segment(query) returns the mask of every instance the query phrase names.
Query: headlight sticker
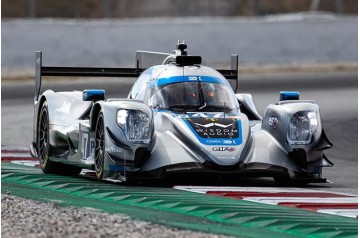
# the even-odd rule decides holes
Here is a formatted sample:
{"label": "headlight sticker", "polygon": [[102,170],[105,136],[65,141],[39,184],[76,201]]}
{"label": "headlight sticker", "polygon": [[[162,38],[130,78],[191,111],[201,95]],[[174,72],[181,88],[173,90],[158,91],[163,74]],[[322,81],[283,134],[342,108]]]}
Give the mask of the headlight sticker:
{"label": "headlight sticker", "polygon": [[275,129],[277,128],[279,124],[279,120],[278,120],[277,116],[270,116],[268,122],[269,126],[270,126]]}
{"label": "headlight sticker", "polygon": [[213,147],[212,150],[216,152],[232,152],[236,151],[236,148],[234,147]]}

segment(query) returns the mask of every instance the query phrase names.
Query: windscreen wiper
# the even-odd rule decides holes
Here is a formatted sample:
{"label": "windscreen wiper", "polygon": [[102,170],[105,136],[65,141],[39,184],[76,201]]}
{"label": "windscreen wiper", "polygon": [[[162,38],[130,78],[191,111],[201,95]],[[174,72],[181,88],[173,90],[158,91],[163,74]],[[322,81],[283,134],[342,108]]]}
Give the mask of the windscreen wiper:
{"label": "windscreen wiper", "polygon": [[205,103],[204,105],[199,108],[199,110],[208,109],[216,109],[225,110],[227,111],[232,110],[229,106],[221,105],[223,106],[217,105],[208,105]]}

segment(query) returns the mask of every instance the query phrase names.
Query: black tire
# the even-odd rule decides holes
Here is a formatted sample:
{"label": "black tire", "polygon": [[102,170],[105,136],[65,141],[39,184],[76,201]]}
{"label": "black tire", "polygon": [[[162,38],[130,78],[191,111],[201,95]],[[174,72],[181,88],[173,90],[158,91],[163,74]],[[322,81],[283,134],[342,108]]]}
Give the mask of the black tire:
{"label": "black tire", "polygon": [[76,176],[83,170],[79,167],[72,166],[70,165],[62,164],[52,161],[49,159],[51,147],[50,148],[49,131],[49,122],[48,105],[46,101],[42,105],[40,112],[38,121],[37,140],[37,149],[38,157],[41,169],[46,174],[52,173],[56,174]]}
{"label": "black tire", "polygon": [[105,142],[105,137],[104,122],[104,118],[102,113],[100,111],[100,113],[97,119],[95,130],[95,157],[94,161],[95,169],[96,176],[98,180],[102,180],[104,173],[104,162]]}
{"label": "black tire", "polygon": [[55,173],[56,171],[55,163],[49,160],[49,153],[50,149],[49,138],[49,124],[48,105],[46,101],[45,101],[42,106],[40,112],[38,120],[37,141],[37,149],[38,157],[41,169],[46,174],[51,173]]}

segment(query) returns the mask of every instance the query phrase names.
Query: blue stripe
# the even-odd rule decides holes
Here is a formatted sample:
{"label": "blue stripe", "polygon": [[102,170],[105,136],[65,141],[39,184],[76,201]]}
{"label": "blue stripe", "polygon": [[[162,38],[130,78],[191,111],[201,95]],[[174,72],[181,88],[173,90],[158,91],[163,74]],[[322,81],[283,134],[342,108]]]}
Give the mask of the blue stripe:
{"label": "blue stripe", "polygon": [[223,79],[218,77],[204,76],[170,76],[172,77],[162,78],[158,78],[155,84],[155,86],[160,86],[166,84],[176,83],[183,82],[196,82],[199,80],[202,82],[216,83],[219,84],[226,84],[227,82],[227,81]]}

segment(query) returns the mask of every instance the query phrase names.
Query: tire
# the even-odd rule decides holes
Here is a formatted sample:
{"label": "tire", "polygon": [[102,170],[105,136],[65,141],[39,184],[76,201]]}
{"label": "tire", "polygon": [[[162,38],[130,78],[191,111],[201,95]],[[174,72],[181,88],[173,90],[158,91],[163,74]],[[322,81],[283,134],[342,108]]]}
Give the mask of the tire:
{"label": "tire", "polygon": [[42,106],[40,112],[38,121],[37,138],[37,149],[38,157],[41,169],[46,174],[51,173],[55,173],[56,171],[55,163],[49,160],[49,153],[50,149],[49,138],[49,124],[48,105],[46,101],[45,101]]}
{"label": "tire", "polygon": [[103,115],[100,111],[100,113],[97,119],[95,130],[95,157],[94,161],[95,169],[96,176],[98,180],[103,180],[104,170],[105,140],[104,119]]}
{"label": "tire", "polygon": [[45,101],[42,106],[40,111],[38,123],[37,138],[37,150],[40,166],[42,170],[46,175],[51,173],[55,174],[75,176],[79,174],[83,170],[79,167],[54,162],[49,159],[51,147],[50,148],[49,129],[49,120],[48,105],[46,101]]}

